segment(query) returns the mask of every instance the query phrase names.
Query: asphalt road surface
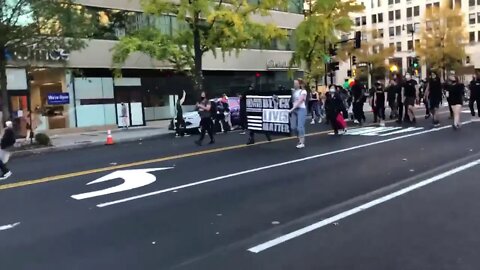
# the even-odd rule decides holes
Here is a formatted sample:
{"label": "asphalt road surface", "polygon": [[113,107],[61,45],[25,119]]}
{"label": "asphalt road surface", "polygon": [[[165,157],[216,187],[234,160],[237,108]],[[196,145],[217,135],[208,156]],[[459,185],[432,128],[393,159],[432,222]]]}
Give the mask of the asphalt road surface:
{"label": "asphalt road surface", "polygon": [[479,176],[480,170],[480,122],[472,122],[468,114],[463,114],[464,125],[460,131],[454,131],[444,113],[441,127],[433,129],[429,121],[419,120],[416,126],[388,124],[384,129],[369,125],[359,129],[351,128],[345,136],[332,136],[326,124],[308,126],[307,148],[298,150],[294,138],[280,137],[268,144],[261,135],[257,135],[257,145],[245,146],[246,136],[236,133],[218,135],[216,145],[199,147],[192,144],[196,137],[180,138],[165,137],[121,145],[83,149],[13,159],[9,165],[15,174],[9,180],[0,182],[0,269],[30,270],[163,269],[194,269],[209,270],[256,269],[269,270],[288,269],[403,270],[480,269],[480,237],[478,233],[480,226]]}

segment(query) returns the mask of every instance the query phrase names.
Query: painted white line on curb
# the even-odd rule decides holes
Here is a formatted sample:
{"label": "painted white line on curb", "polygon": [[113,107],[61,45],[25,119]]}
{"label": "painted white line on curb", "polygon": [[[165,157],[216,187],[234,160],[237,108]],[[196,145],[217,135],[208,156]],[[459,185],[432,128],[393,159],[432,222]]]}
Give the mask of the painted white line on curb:
{"label": "painted white line on curb", "polygon": [[[392,138],[351,147],[320,154],[298,159],[288,161],[265,166],[243,171],[204,180],[182,185],[147,193],[126,198],[109,202],[101,203],[96,206],[100,208],[110,206],[135,200],[157,195],[177,190],[185,189],[191,187],[222,180],[229,178],[261,171],[297,163],[337,154],[381,144],[393,141],[404,139],[411,137],[429,133],[439,131],[444,129],[451,128],[451,126],[444,126],[437,128],[423,131]],[[461,124],[468,124],[472,121],[468,121]]]}
{"label": "painted white line on curb", "polygon": [[5,225],[0,226],[0,231],[8,230],[13,228],[21,224],[19,223],[21,222],[16,222],[16,223]]}
{"label": "painted white line on curb", "polygon": [[373,207],[420,188],[443,179],[455,174],[476,166],[480,164],[480,159],[456,168],[420,182],[416,184],[412,185],[395,192],[369,202],[336,215],[298,230],[292,232],[256,246],[247,250],[254,253],[258,253],[295,238],[333,223],[350,216]]}

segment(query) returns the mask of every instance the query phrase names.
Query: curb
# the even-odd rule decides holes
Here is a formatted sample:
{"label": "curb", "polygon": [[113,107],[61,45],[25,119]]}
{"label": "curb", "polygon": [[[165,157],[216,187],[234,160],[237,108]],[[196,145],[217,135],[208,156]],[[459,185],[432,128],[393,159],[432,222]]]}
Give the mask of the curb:
{"label": "curb", "polygon": [[[106,146],[104,141],[98,141],[97,142],[79,143],[79,144],[60,146],[53,146],[34,149],[16,151],[12,151],[12,157],[16,158],[21,157],[26,157],[35,155],[39,155],[48,153],[61,152],[83,148],[93,148],[95,147]],[[115,144],[121,144],[141,141],[154,139],[168,136],[173,133],[163,133],[161,134],[148,135],[134,138],[128,138],[115,140]]]}

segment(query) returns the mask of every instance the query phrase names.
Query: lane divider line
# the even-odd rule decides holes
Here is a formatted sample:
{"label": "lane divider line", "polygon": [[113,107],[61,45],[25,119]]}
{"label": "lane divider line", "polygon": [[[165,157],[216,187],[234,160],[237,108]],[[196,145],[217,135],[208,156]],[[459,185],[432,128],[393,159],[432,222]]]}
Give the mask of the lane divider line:
{"label": "lane divider line", "polygon": [[391,200],[408,193],[443,179],[476,166],[480,164],[480,159],[469,163],[420,182],[397,191],[346,211],[305,227],[289,233],[271,240],[248,249],[251,253],[259,253],[266,250],[293,239],[341,220],[358,213]]}
{"label": "lane divider line", "polygon": [[[98,204],[97,207],[101,208],[131,201],[170,192],[176,190],[184,189],[200,185],[218,181],[238,176],[288,165],[302,162],[323,157],[337,154],[368,147],[411,137],[451,128],[449,125],[437,128],[423,131],[383,140],[355,146],[324,153],[302,158],[288,161],[265,166],[221,176],[191,183],[151,192],[130,197],[109,202]],[[466,124],[471,123],[471,121],[463,123]]]}

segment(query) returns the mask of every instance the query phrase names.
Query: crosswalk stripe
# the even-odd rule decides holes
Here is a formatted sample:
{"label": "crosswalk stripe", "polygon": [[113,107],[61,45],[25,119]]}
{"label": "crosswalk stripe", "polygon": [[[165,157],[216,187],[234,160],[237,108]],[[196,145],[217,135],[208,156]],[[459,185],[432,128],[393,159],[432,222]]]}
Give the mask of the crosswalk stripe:
{"label": "crosswalk stripe", "polygon": [[358,131],[355,130],[349,131],[348,132],[349,135],[362,135],[367,133],[378,132],[386,131],[390,129],[390,127],[376,127],[378,128],[371,127],[370,129]]}
{"label": "crosswalk stripe", "polygon": [[424,128],[420,127],[417,128],[411,127],[404,129],[391,132],[378,135],[381,136],[388,136],[404,133],[410,132],[418,130],[422,130]]}
{"label": "crosswalk stripe", "polygon": [[378,131],[375,131],[368,133],[361,134],[361,135],[366,136],[375,136],[379,135],[379,133],[395,131],[396,130],[401,129],[401,127],[385,127],[386,129]]}

